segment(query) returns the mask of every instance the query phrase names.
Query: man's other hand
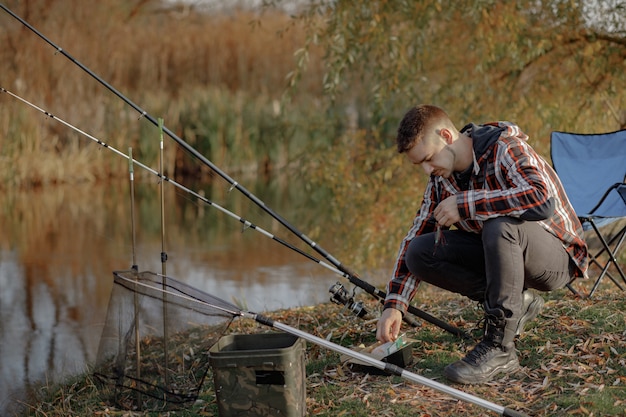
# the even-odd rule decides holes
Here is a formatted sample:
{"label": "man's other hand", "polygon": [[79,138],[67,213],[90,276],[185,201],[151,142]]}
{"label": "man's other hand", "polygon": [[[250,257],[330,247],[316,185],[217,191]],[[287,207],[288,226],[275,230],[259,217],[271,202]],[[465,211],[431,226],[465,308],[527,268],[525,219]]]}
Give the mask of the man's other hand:
{"label": "man's other hand", "polygon": [[398,310],[391,308],[386,308],[383,312],[377,324],[377,328],[376,339],[384,343],[394,341],[396,340],[399,334],[402,321],[402,313]]}

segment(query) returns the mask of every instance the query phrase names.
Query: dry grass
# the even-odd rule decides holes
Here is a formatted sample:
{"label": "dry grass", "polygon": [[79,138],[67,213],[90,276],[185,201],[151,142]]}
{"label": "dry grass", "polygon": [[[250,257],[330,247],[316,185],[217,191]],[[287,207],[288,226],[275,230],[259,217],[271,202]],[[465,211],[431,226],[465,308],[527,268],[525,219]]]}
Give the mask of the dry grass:
{"label": "dry grass", "polygon": [[[193,98],[197,92],[222,91],[220,98],[227,104],[232,93],[241,92],[248,97],[263,97],[265,102],[281,98],[287,84],[286,76],[294,65],[293,51],[304,42],[304,32],[283,13],[276,12],[259,15],[249,11],[213,14],[181,13],[175,9],[164,9],[159,1],[138,1],[131,7],[127,1],[107,0],[91,4],[76,0],[60,1],[8,1],[7,6],[60,48],[122,94],[154,116],[164,118],[165,124],[180,133],[180,112],[193,110]],[[0,14],[0,41],[5,47],[0,50],[0,85],[67,122],[124,151],[130,146],[138,148],[146,132],[145,123],[138,123],[139,115],[88,74],[5,12]],[[88,150],[72,131],[4,95],[0,95],[0,102],[6,111],[0,112],[0,153],[3,163],[13,166],[14,170],[3,170],[0,186],[37,186],[52,183],[104,180],[125,171],[124,166],[99,157],[91,146]],[[300,87],[319,93],[314,75]],[[226,107],[224,114],[237,112],[237,108]],[[168,155],[173,164],[175,152]]]}

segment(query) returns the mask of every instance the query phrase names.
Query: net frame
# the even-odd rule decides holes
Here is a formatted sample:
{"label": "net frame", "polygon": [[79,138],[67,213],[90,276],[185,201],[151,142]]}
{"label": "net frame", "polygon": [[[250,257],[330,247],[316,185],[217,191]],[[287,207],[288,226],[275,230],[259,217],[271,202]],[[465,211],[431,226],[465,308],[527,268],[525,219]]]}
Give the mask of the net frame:
{"label": "net frame", "polygon": [[177,409],[197,399],[209,369],[209,350],[227,330],[234,318],[241,313],[232,305],[173,278],[147,271],[113,271],[114,282],[93,374],[98,381],[103,399],[123,409],[148,410],[168,410]]}

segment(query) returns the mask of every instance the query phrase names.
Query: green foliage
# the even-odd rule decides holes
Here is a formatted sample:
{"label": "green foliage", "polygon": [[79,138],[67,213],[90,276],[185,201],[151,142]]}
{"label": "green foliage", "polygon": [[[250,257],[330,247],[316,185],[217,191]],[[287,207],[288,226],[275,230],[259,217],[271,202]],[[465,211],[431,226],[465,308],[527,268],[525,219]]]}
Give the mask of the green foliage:
{"label": "green foliage", "polygon": [[[394,151],[386,148],[372,148],[372,137],[364,130],[347,133],[341,136],[339,144],[333,148],[333,152],[315,152],[309,162],[313,187],[325,185],[333,190],[333,198],[326,203],[328,210],[326,214],[332,224],[336,224],[334,231],[338,256],[345,260],[346,264],[375,270],[388,265],[390,257],[397,251],[398,240],[418,207],[421,181],[424,177],[419,175],[410,182],[406,174],[407,170],[416,171],[401,157],[396,155]],[[405,181],[409,181],[410,188]]]}
{"label": "green foliage", "polygon": [[221,90],[209,90],[195,95],[190,105],[185,106],[181,109],[179,119],[180,125],[184,127],[182,138],[197,150],[220,166],[235,170],[257,165],[257,170],[266,174],[273,170],[285,170],[307,158],[309,146],[327,149],[340,130],[340,120],[309,101],[285,106],[281,102],[266,95],[256,96],[241,92],[230,94]]}
{"label": "green foliage", "polygon": [[[626,10],[622,1],[594,5],[581,1],[519,1],[513,2],[428,0],[419,2],[377,0],[368,2],[320,1],[296,17],[308,30],[308,45],[316,44],[325,51],[324,90],[334,100],[352,99],[360,92],[370,114],[389,114],[388,101],[400,97],[408,103],[433,102],[441,105],[462,121],[486,117],[509,118],[518,122],[533,136],[543,136],[557,128],[584,131],[613,130],[626,124],[625,116],[618,111],[626,106],[619,92],[623,90],[626,79],[623,72],[626,41],[623,24]],[[536,111],[542,107],[552,107],[559,110],[554,112]]]}

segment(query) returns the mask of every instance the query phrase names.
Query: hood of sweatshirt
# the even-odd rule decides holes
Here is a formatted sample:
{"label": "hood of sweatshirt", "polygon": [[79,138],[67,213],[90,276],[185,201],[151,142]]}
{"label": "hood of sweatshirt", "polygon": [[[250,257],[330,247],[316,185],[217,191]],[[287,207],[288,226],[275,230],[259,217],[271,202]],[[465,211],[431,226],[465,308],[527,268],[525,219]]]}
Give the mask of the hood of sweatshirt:
{"label": "hood of sweatshirt", "polygon": [[[492,124],[478,125],[471,123],[465,126],[461,131],[461,133],[465,134],[473,139],[473,148],[477,161],[483,155],[490,146],[497,141],[500,136],[506,129],[506,128]],[[527,137],[519,137],[525,140]]]}

